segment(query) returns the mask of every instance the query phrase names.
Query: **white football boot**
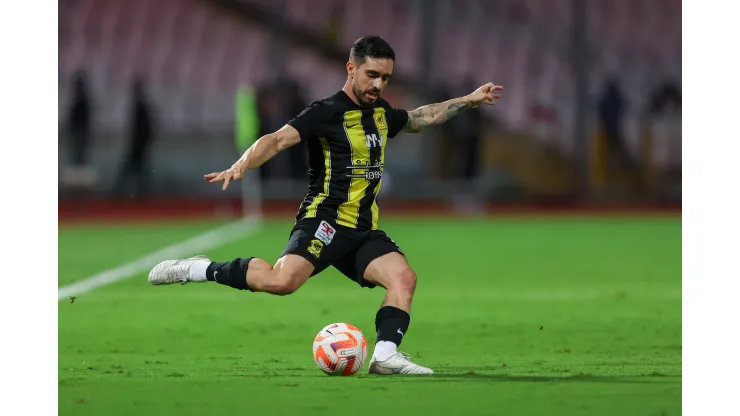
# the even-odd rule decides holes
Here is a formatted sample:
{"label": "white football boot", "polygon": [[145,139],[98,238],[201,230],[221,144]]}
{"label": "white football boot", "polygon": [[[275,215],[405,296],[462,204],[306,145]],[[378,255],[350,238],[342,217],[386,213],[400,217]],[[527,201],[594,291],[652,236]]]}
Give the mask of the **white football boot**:
{"label": "white football boot", "polygon": [[209,258],[203,255],[199,255],[190,258],[178,260],[169,260],[163,261],[156,265],[150,272],[148,276],[149,284],[156,285],[174,284],[177,283],[184,284],[190,281],[190,270],[193,264],[199,261],[203,261],[212,262]]}
{"label": "white football boot", "polygon": [[386,359],[382,361],[377,361],[374,356],[370,362],[368,371],[372,374],[390,375],[393,374],[416,375],[433,374],[433,370],[416,364],[410,361],[410,355],[401,352],[397,352]]}

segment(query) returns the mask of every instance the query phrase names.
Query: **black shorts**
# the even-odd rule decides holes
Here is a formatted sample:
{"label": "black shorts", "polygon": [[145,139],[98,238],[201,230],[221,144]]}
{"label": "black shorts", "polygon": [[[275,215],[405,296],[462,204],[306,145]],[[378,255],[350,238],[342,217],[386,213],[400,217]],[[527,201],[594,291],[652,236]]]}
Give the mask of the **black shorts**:
{"label": "black shorts", "polygon": [[396,253],[403,254],[398,245],[381,230],[370,230],[364,231],[338,225],[332,221],[325,220],[318,218],[300,219],[292,229],[289,240],[281,256],[288,254],[298,255],[306,259],[314,265],[315,269],[312,276],[321,272],[329,266],[333,266],[342,273],[362,286],[372,288],[376,286],[364,279],[364,271],[372,260],[389,253]]}

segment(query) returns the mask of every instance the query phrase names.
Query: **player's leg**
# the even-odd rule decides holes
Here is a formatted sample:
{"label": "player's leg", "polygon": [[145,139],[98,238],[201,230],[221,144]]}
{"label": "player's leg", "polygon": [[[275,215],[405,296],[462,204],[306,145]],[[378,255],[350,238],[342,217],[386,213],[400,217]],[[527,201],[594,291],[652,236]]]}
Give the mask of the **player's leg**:
{"label": "player's leg", "polygon": [[[312,276],[322,271],[329,265],[334,254],[341,255],[343,251],[342,247],[347,247],[341,240],[330,246],[331,241],[318,232],[322,228],[323,220],[315,219],[300,220],[294,227],[286,247],[275,266],[264,260],[257,258],[237,258],[229,262],[213,262],[204,255],[182,260],[170,260],[162,262],[153,268],[149,275],[149,282],[155,285],[179,283],[212,281],[238,289],[282,295],[292,294]],[[325,245],[318,238],[323,238],[329,242]]]}
{"label": "player's leg", "polygon": [[213,262],[205,256],[198,256],[182,260],[170,260],[162,262],[153,268],[149,275],[149,282],[155,285],[178,283],[199,282],[213,281],[236,289],[270,293],[277,295],[286,295],[294,292],[303,285],[314,272],[314,265],[298,255],[286,254],[280,258],[274,266],[262,259],[256,258],[238,258],[228,262]]}
{"label": "player's leg", "polygon": [[268,262],[258,259],[252,259],[259,262],[255,264],[257,271],[252,275],[248,275],[247,280],[250,290],[257,292],[264,292],[279,295],[287,295],[293,293],[301,287],[316,271],[315,266],[302,257],[294,254],[286,254],[279,259],[273,268]]}
{"label": "player's leg", "polygon": [[433,374],[433,370],[411,362],[410,357],[398,352],[398,348],[407,332],[410,324],[410,316],[412,300],[416,286],[416,275],[407,262],[405,257],[397,252],[390,252],[374,259],[368,264],[363,277],[368,282],[385,288],[387,292],[382,304],[376,315],[376,322],[377,339],[369,367],[369,372],[379,374]]}
{"label": "player's leg", "polygon": [[410,324],[411,305],[416,285],[416,274],[409,265],[398,246],[383,231],[373,231],[365,243],[334,266],[364,287],[380,286],[386,289],[386,295],[375,319],[377,338],[369,369],[370,373],[383,374],[432,374],[433,370],[412,363],[407,356],[397,351]]}
{"label": "player's leg", "polygon": [[244,289],[256,292],[263,292],[282,296],[294,293],[311,277],[315,269],[314,265],[305,259],[295,254],[286,254],[279,259],[274,266],[262,259],[256,258],[249,259],[246,266],[241,258],[227,263],[211,263],[206,269],[205,275],[206,279],[239,289]]}
{"label": "player's leg", "polygon": [[372,260],[366,268],[363,276],[364,280],[372,284],[385,288],[387,292],[381,307],[389,307],[401,310],[410,315],[412,301],[416,286],[416,275],[404,256],[396,252],[390,252]]}

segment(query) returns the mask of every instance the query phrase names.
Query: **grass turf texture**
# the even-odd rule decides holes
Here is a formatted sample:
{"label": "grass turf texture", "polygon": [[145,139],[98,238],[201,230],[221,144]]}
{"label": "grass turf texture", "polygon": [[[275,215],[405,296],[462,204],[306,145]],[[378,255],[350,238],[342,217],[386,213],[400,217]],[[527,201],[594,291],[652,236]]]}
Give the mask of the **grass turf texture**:
{"label": "grass turf texture", "polygon": [[[374,344],[374,317],[384,294],[383,289],[365,290],[330,268],[289,298],[243,292],[212,283],[150,287],[144,274],[59,303],[59,414],[91,415],[278,414],[319,415],[338,408],[357,414],[539,414],[660,415],[681,413],[681,223],[679,218],[632,218],[564,219],[383,221],[383,226],[404,251],[420,277],[408,334],[401,348],[438,373],[430,377],[384,377],[367,375],[367,363],[358,376],[337,378],[322,375],[311,359],[313,336],[326,324],[343,321],[357,325]],[[148,252],[198,234],[211,227],[203,223],[193,224],[59,228],[60,285],[130,261]],[[291,221],[270,221],[252,236],[205,253],[220,261],[239,256],[259,256],[273,262],[287,241]]]}

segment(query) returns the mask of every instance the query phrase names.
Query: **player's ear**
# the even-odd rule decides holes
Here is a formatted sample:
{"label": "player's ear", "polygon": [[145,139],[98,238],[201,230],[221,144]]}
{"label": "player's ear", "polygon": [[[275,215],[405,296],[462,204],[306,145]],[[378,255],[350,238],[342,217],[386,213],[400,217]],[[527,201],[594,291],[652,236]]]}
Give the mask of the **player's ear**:
{"label": "player's ear", "polygon": [[346,63],[346,67],[349,75],[352,77],[354,77],[355,68],[354,64],[351,60]]}

